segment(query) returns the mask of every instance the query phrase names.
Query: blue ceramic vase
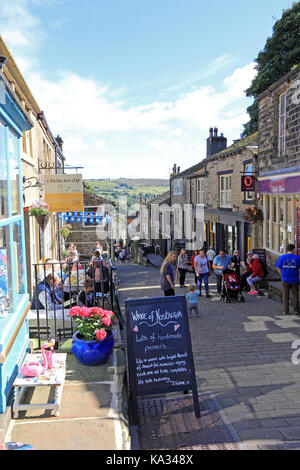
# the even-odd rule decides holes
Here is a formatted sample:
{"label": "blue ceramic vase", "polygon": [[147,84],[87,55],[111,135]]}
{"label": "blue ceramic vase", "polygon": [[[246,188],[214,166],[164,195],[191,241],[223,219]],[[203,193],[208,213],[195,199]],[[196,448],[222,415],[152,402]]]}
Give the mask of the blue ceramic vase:
{"label": "blue ceramic vase", "polygon": [[105,363],[108,359],[113,350],[114,344],[114,332],[111,330],[111,334],[104,339],[100,341],[97,340],[89,341],[79,338],[79,330],[73,336],[72,347],[72,351],[74,355],[80,363],[91,366]]}

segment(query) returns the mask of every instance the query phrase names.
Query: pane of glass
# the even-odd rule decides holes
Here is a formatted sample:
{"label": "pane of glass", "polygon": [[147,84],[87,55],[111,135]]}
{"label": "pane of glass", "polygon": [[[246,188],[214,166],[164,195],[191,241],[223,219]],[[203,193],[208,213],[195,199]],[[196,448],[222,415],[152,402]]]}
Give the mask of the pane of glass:
{"label": "pane of glass", "polygon": [[8,216],[8,191],[7,178],[6,155],[5,132],[5,127],[0,120],[0,219],[7,218]]}
{"label": "pane of glass", "polygon": [[13,308],[12,280],[11,271],[10,242],[9,244],[9,226],[5,226],[0,228],[0,318],[7,315]]}
{"label": "pane of glass", "polygon": [[22,235],[21,222],[16,222],[13,227],[13,252],[12,257],[14,264],[15,274],[15,278],[14,282],[15,286],[15,291],[17,295],[17,302],[18,300],[18,295],[23,295],[25,292],[25,285],[24,260],[24,256],[22,246]]}
{"label": "pane of glass", "polygon": [[20,176],[19,171],[18,154],[17,150],[18,146],[18,139],[16,135],[9,129],[8,136],[8,140],[9,162],[10,171],[11,191],[11,195],[12,215],[20,214],[20,201],[19,180]]}

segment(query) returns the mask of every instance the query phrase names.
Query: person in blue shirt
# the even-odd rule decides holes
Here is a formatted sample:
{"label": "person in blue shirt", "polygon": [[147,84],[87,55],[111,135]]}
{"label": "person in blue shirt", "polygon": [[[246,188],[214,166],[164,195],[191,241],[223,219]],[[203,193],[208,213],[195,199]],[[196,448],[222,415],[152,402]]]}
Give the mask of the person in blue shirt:
{"label": "person in blue shirt", "polygon": [[213,266],[214,272],[216,276],[217,286],[217,291],[220,296],[221,293],[222,282],[222,278],[223,270],[224,270],[228,269],[230,264],[231,264],[231,256],[227,255],[225,250],[221,249],[218,255],[214,258],[213,262]]}
{"label": "person in blue shirt", "polygon": [[288,315],[289,313],[289,295],[291,289],[293,298],[293,307],[295,315],[300,315],[299,304],[299,280],[300,258],[299,256],[295,255],[295,245],[289,244],[287,247],[287,253],[279,258],[275,266],[277,267],[278,271],[281,276],[282,289],[283,297],[283,314]]}
{"label": "person in blue shirt", "polygon": [[196,289],[195,285],[190,285],[188,288],[188,292],[186,295],[187,307],[188,315],[191,316],[193,310],[195,310],[196,315],[199,316],[200,315],[198,307],[198,296],[200,293],[200,291]]}

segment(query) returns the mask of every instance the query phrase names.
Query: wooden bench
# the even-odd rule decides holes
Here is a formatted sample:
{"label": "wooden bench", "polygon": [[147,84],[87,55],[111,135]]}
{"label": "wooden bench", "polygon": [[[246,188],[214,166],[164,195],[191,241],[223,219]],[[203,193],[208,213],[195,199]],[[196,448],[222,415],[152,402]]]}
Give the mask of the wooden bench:
{"label": "wooden bench", "polygon": [[[66,370],[66,361],[67,353],[59,353],[55,355],[59,363],[57,367],[52,369],[47,370],[46,376],[42,375],[38,377],[25,377],[19,372],[14,382],[14,399],[13,408],[14,418],[17,418],[20,410],[41,409],[50,409],[55,411],[55,416],[59,416],[61,399],[64,385]],[[21,404],[20,402],[23,392],[29,387],[39,387],[42,386],[46,386],[55,387],[55,399],[53,403],[25,404]],[[38,362],[43,363],[42,353],[38,353],[36,354],[27,354],[25,358],[24,362]]]}

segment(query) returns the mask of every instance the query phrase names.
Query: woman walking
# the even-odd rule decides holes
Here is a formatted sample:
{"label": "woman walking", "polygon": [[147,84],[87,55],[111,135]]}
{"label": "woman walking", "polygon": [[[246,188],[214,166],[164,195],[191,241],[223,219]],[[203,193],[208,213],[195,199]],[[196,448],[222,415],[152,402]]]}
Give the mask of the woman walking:
{"label": "woman walking", "polygon": [[174,251],[170,251],[167,255],[161,267],[160,273],[161,275],[161,288],[164,292],[165,297],[166,296],[171,296],[175,295],[175,269],[174,265],[176,261],[176,254]]}
{"label": "woman walking", "polygon": [[185,248],[180,251],[180,254],[177,261],[177,268],[179,272],[179,278],[180,286],[181,288],[185,287],[185,280],[187,269],[187,265],[188,259]]}
{"label": "woman walking", "polygon": [[209,293],[209,286],[208,281],[211,271],[209,261],[203,249],[201,249],[200,251],[199,249],[199,254],[195,259],[194,263],[195,271],[197,276],[198,282],[199,295],[201,296],[202,280],[204,280],[205,289],[207,298],[212,297]]}

